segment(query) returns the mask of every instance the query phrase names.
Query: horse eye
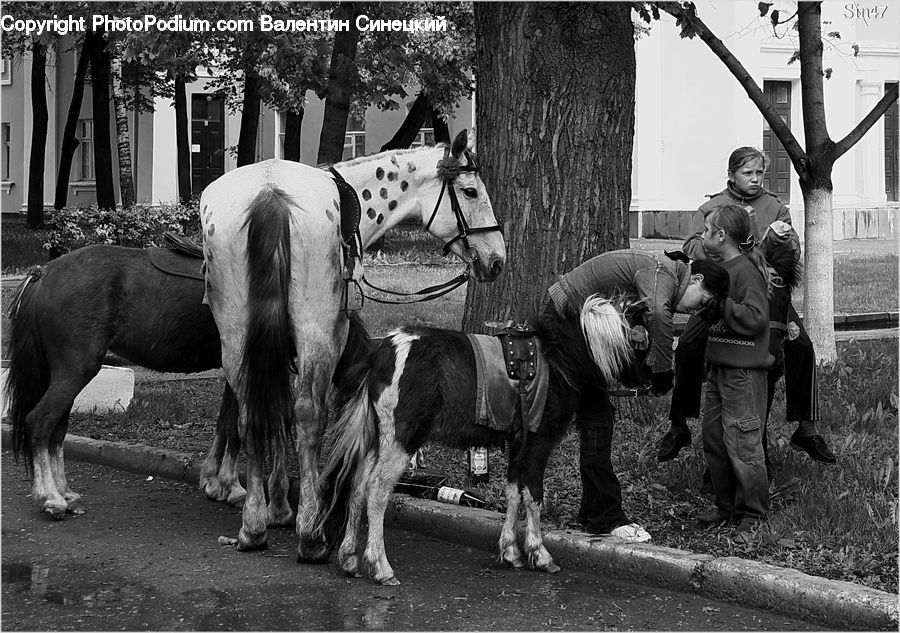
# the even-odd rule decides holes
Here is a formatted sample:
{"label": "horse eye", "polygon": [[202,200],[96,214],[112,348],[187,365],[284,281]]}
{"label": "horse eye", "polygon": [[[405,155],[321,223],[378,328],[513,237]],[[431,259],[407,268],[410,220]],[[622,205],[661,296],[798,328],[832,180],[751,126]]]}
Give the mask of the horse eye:
{"label": "horse eye", "polygon": [[463,188],[462,190],[465,195],[470,198],[476,198],[478,194],[477,195],[477,190],[474,188]]}

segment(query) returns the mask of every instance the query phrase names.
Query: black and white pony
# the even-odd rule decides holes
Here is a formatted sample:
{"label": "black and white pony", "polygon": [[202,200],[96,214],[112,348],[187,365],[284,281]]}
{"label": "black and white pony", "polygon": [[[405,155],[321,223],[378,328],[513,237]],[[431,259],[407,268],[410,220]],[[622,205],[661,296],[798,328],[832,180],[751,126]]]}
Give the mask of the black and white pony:
{"label": "black and white pony", "polygon": [[[430,440],[454,447],[508,445],[507,512],[499,542],[500,558],[517,569],[524,566],[551,573],[560,570],[541,542],[540,516],[543,499],[543,476],[549,456],[572,422],[582,390],[610,385],[618,378],[625,384],[635,384],[634,374],[643,363],[631,350],[629,331],[632,326],[642,325],[647,309],[642,301],[630,309],[595,294],[584,303],[579,317],[564,318],[546,310],[536,321],[534,332],[548,367],[547,395],[542,417],[535,431],[522,430],[525,424],[513,425],[519,431],[497,430],[476,424],[476,356],[466,334],[454,331],[424,328],[403,328],[388,335],[365,363],[354,368],[338,388],[339,418],[334,427],[335,443],[320,478],[321,508],[309,539],[320,539],[319,562],[327,560],[343,530],[343,537],[338,556],[341,567],[348,575],[361,576],[364,568],[373,579],[385,585],[399,584],[387,559],[383,539],[383,519],[389,495],[417,449]],[[364,506],[368,516],[368,541],[361,565],[357,552],[357,532]],[[516,541],[515,525],[522,505],[527,518],[523,553]]]}

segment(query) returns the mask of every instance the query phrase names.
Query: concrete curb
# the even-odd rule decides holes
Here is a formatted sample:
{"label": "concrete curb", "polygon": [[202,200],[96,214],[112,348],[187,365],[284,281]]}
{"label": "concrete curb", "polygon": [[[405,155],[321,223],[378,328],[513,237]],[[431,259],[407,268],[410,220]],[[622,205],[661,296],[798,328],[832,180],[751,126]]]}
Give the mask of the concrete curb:
{"label": "concrete curb", "polygon": [[[561,566],[644,584],[697,593],[750,607],[761,608],[819,623],[831,629],[897,630],[900,619],[898,596],[847,582],[824,579],[790,569],[732,557],[720,558],[647,544],[630,544],[615,538],[602,538],[571,530],[557,530],[544,533],[544,544]],[[385,521],[397,528],[489,551],[495,551],[504,516],[492,511],[450,505],[398,494],[393,496]],[[68,458],[198,485],[200,468],[190,455],[141,445],[90,439],[69,434],[66,438],[63,450]],[[10,426],[2,424],[2,444],[5,449],[11,446]]]}

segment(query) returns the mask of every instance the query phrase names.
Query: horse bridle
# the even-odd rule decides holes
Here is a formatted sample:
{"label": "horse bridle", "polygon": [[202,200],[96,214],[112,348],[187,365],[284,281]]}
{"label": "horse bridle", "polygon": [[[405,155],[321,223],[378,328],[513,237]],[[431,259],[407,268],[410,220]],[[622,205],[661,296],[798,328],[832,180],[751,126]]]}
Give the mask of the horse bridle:
{"label": "horse bridle", "polygon": [[469,162],[464,166],[458,165],[458,159],[450,156],[450,148],[445,146],[444,157],[438,166],[438,172],[442,179],[442,187],[434,209],[428,221],[424,226],[425,230],[429,231],[439,209],[445,191],[448,192],[452,211],[456,219],[458,234],[447,242],[443,248],[443,256],[449,255],[452,245],[457,241],[461,239],[466,252],[471,249],[468,240],[468,235],[498,231],[502,234],[504,229],[498,224],[481,227],[470,227],[462,212],[453,183],[460,172],[478,173],[478,168],[471,153],[466,150],[465,154]]}

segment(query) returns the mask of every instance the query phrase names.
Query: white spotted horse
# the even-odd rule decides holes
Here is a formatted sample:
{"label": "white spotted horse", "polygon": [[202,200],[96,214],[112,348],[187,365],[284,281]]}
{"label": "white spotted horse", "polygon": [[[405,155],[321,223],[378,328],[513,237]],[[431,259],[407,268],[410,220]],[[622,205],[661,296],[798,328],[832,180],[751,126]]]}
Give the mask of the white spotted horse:
{"label": "white spotted horse", "polygon": [[[97,375],[109,351],[130,362],[156,371],[190,373],[221,367],[220,339],[210,310],[203,302],[202,249],[184,239],[167,233],[168,248],[130,248],[103,244],[83,247],[28,272],[10,305],[11,331],[6,394],[15,458],[22,456],[32,476],[31,502],[55,519],[63,519],[67,513],[81,513],[84,509],[81,495],[70,488],[65,471],[63,443],[69,424],[69,415],[78,394]],[[356,314],[350,313],[349,339],[337,371],[368,353],[370,341]],[[219,428],[230,428],[236,416],[232,391],[226,388],[219,414]],[[231,440],[223,468],[237,481],[237,454],[239,441]]]}
{"label": "white spotted horse", "polygon": [[[226,173],[207,187],[200,200],[206,270],[206,296],[221,337],[223,373],[233,388],[238,408],[238,430],[247,460],[247,489],[237,543],[240,550],[253,550],[267,547],[267,526],[287,523],[292,515],[287,498],[288,482],[284,465],[288,441],[292,441],[299,460],[299,505],[296,515],[297,533],[303,533],[317,513],[318,453],[327,416],[327,392],[347,334],[347,319],[341,308],[347,265],[342,247],[338,188],[329,173],[291,161],[269,160]],[[362,197],[365,213],[358,230],[368,243],[405,218],[416,218],[452,252],[469,264],[477,281],[491,281],[498,277],[505,261],[505,244],[483,184],[477,174],[474,155],[467,150],[467,135],[462,131],[450,147],[442,146],[387,152],[342,163],[338,173]],[[271,451],[273,466],[267,506],[263,481],[266,449]]]}
{"label": "white spotted horse", "polygon": [[[335,442],[321,474],[320,512],[308,540],[320,543],[319,556],[327,560],[343,533],[338,553],[339,563],[346,574],[359,577],[365,572],[380,584],[399,585],[385,552],[383,532],[384,513],[390,493],[417,449],[430,440],[454,447],[508,445],[507,511],[499,542],[500,559],[515,568],[527,566],[550,573],[560,570],[543,544],[540,526],[544,472],[549,456],[570,425],[582,394],[589,389],[609,389],[617,378],[628,387],[643,383],[643,353],[631,350],[630,328],[644,325],[648,307],[642,300],[627,307],[594,294],[586,301],[578,315],[561,316],[548,310],[534,321],[534,331],[508,329],[494,337],[427,328],[402,328],[386,337],[369,359],[338,380],[339,417],[333,428]],[[481,393],[485,388],[476,376],[498,373],[510,383],[500,389],[513,399],[513,424],[505,429],[484,423]],[[363,511],[368,518],[368,537],[361,563],[357,550],[357,533]],[[515,527],[521,505],[526,517],[524,555],[517,542]],[[534,385],[546,398],[530,400],[522,396]],[[491,409],[496,411],[495,399],[488,399]]]}

